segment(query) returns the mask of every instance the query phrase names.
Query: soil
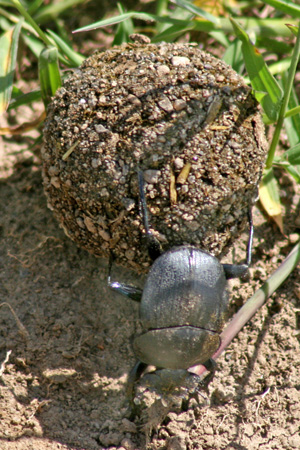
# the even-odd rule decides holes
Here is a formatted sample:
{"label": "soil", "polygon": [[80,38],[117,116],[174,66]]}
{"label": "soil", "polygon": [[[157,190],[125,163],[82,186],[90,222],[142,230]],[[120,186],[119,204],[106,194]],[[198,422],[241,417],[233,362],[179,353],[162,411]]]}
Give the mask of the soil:
{"label": "soil", "polygon": [[[217,371],[208,388],[182,408],[180,398],[155,396],[142,382],[138,392],[142,406],[149,400],[149,409],[139,406],[140,417],[131,418],[126,393],[127,376],[135,361],[130,342],[138,327],[138,304],[116,294],[107,287],[108,261],[94,256],[79,248],[65,236],[49,209],[43,192],[40,159],[28,151],[33,137],[3,138],[0,142],[0,442],[0,450],[48,450],[151,449],[182,450],[189,449],[276,450],[300,448],[300,281],[299,266],[264,306],[243,329],[217,361]],[[250,282],[230,281],[230,311],[233,315],[280,264],[292,249],[300,234],[300,187],[279,172],[284,208],[284,236],[262,213],[258,207],[254,208],[255,237]],[[114,265],[111,278],[143,287],[143,276]],[[244,261],[247,237],[246,231],[227,257],[227,261]],[[28,120],[32,114],[30,109],[17,114]]]}

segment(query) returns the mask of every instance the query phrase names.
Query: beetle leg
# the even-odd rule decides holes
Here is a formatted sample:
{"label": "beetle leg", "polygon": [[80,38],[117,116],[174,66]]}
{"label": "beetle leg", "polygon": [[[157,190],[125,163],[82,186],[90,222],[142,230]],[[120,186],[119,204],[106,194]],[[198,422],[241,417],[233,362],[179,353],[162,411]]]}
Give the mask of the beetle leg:
{"label": "beetle leg", "polygon": [[146,234],[148,252],[150,257],[153,261],[162,254],[161,246],[159,242],[150,229],[149,223],[148,212],[144,189],[144,183],[143,172],[138,167],[138,181],[139,187],[140,203],[143,222],[145,228]]}
{"label": "beetle leg", "polygon": [[247,257],[246,264],[235,265],[233,264],[223,264],[223,268],[225,273],[226,279],[237,278],[247,278],[249,266],[251,265],[252,254],[253,236],[253,231],[254,231],[252,218],[252,214],[251,210],[248,211],[249,229],[249,237],[247,247]]}
{"label": "beetle leg", "polygon": [[129,401],[130,404],[131,414],[130,418],[133,419],[136,415],[136,406],[134,403],[135,390],[134,388],[135,384],[141,377],[148,366],[148,364],[138,361],[130,371],[129,375],[128,376],[126,390],[126,396]]}
{"label": "beetle leg", "polygon": [[117,282],[111,282],[109,276],[108,281],[108,286],[113,290],[124,296],[125,296],[135,301],[140,302],[142,297],[142,292],[143,292],[140,288],[136,287],[135,286]]}
{"label": "beetle leg", "polygon": [[118,281],[112,282],[111,281],[111,271],[113,260],[113,255],[111,254],[109,262],[109,263],[108,286],[113,290],[124,296],[125,296],[135,301],[140,302],[141,300],[143,291],[139,288],[132,285],[116,282]]}
{"label": "beetle leg", "polygon": [[249,268],[247,264],[238,265],[230,264],[223,264],[223,267],[225,274],[226,279],[236,278],[240,278],[246,275],[248,271]]}

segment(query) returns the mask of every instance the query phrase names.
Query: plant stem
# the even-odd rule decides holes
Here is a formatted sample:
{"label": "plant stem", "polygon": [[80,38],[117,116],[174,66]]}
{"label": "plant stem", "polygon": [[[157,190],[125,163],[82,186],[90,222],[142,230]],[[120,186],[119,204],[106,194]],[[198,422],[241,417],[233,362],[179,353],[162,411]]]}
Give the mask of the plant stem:
{"label": "plant stem", "polygon": [[271,169],[273,161],[280,136],[281,131],[285,117],[285,113],[287,108],[294,80],[297,66],[299,58],[300,48],[300,25],[298,31],[296,42],[294,49],[285,89],[285,92],[281,107],[280,109],[279,116],[275,129],[272,141],[270,147],[266,163],[266,169]]}
{"label": "plant stem", "polygon": [[17,9],[20,13],[32,27],[36,32],[40,38],[45,44],[47,46],[53,46],[52,42],[51,42],[45,34],[40,28],[37,24],[28,13],[19,0],[11,0],[13,4]]}

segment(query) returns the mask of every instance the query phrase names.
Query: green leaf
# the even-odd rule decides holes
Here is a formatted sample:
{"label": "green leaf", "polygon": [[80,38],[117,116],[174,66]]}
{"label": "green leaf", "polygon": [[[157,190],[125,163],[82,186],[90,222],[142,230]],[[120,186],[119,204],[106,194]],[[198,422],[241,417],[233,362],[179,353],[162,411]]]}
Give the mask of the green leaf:
{"label": "green leaf", "polygon": [[21,2],[18,0],[10,0],[13,5],[25,19],[26,20],[25,25],[30,25],[35,31],[40,38],[44,43],[46,45],[52,45],[50,41],[49,41],[47,37],[41,29],[33,19]]}
{"label": "green leaf", "polygon": [[61,86],[61,78],[59,69],[58,58],[58,51],[56,47],[46,47],[41,53],[39,59],[39,75],[42,98],[46,108],[51,100],[51,98],[55,93],[57,89]]}
{"label": "green leaf", "polygon": [[195,29],[195,26],[193,21],[181,21],[183,22],[179,25],[174,25],[170,26],[165,29],[160,33],[154,36],[151,40],[153,43],[158,42],[164,41],[167,42],[172,42],[178,37],[190,31]]}
{"label": "green leaf", "polygon": [[[134,33],[134,27],[133,22],[131,18],[129,18],[119,24],[116,31],[114,36],[113,45],[120,45],[124,42],[128,42],[129,40],[129,36]],[[121,14],[125,13],[125,9],[123,7],[121,3],[118,3],[118,7],[120,14]]]}
{"label": "green leaf", "polygon": [[300,17],[300,5],[295,3],[295,1],[283,0],[265,0],[264,3],[268,4],[276,9],[281,11],[285,14],[291,15],[294,18],[298,17],[299,19]]}
{"label": "green leaf", "polygon": [[286,71],[288,71],[291,65],[291,58],[285,58],[285,59],[278,61],[272,64],[270,64],[269,69],[269,70],[271,73],[273,75],[285,72]]}
{"label": "green leaf", "polygon": [[40,90],[36,90],[25,94],[21,94],[17,96],[12,99],[8,108],[8,110],[13,110],[22,105],[26,105],[30,104],[35,101],[39,101],[41,98],[41,92]]}
{"label": "green leaf", "polygon": [[253,89],[257,91],[266,92],[267,95],[262,99],[262,106],[266,114],[271,120],[276,121],[280,109],[283,93],[279,85],[270,72],[262,56],[256,47],[251,43],[248,35],[235,20],[231,18],[232,25],[237,36],[242,42],[242,50],[246,67]]}
{"label": "green leaf", "polygon": [[69,45],[54,32],[51,30],[47,30],[47,34],[53,39],[62,53],[71,63],[71,65],[77,67],[81,65],[85,58],[81,55],[73,50]]}
{"label": "green leaf", "polygon": [[295,165],[300,164],[300,143],[299,143],[285,152],[280,159],[282,161],[288,161],[290,164]]}
{"label": "green leaf", "polygon": [[211,22],[217,25],[219,24],[219,19],[208,12],[196,6],[188,1],[184,0],[174,0],[171,2],[184,9],[185,9],[190,12],[197,16],[199,16],[210,22]]}
{"label": "green leaf", "polygon": [[2,35],[0,39],[0,114],[4,112],[8,107],[11,97],[12,92],[14,75],[16,66],[16,62],[19,39],[20,31],[22,26],[23,20],[20,20],[16,26],[12,28]]}
{"label": "green leaf", "polygon": [[285,118],[288,118],[293,116],[297,114],[300,114],[300,106],[298,106],[288,110],[285,115]]}
{"label": "green leaf", "polygon": [[286,24],[287,26],[294,35],[297,36],[298,34],[298,28],[300,28],[296,26],[291,24]]}
{"label": "green leaf", "polygon": [[87,0],[65,0],[63,1],[53,2],[50,4],[39,9],[35,15],[34,16],[34,20],[40,24],[42,24],[46,22],[54,19],[62,15],[66,10],[70,8],[74,8],[77,5],[82,3],[86,1]]}
{"label": "green leaf", "polygon": [[25,43],[29,48],[35,56],[38,59],[41,52],[45,47],[45,45],[39,38],[32,34],[30,34],[23,30],[22,34],[22,38]]}
{"label": "green leaf", "polygon": [[285,170],[294,178],[297,183],[300,183],[300,165],[291,165],[286,167],[285,166]]}
{"label": "green leaf", "polygon": [[257,91],[253,91],[253,94],[258,102],[261,103],[262,103],[262,102],[264,98],[267,94],[266,92]]}
{"label": "green leaf", "polygon": [[242,69],[244,66],[244,62],[243,58],[242,49],[241,50],[242,45],[241,41],[238,39],[234,39],[234,40],[229,46],[225,52],[222,59],[233,68],[236,72],[241,73]]}
{"label": "green leaf", "polygon": [[102,20],[86,26],[73,31],[73,33],[76,33],[84,31],[88,31],[112,25],[118,24],[128,19],[135,18],[140,20],[151,21],[155,21],[157,16],[151,14],[134,12],[130,11],[132,12],[127,12],[111,18]]}
{"label": "green leaf", "polygon": [[34,15],[36,11],[38,11],[43,3],[45,1],[43,0],[33,0],[29,2],[27,11],[30,15]]}
{"label": "green leaf", "polygon": [[[292,86],[291,92],[288,104],[289,111],[294,110],[294,111],[298,109],[298,114],[295,114],[289,117],[285,113],[284,125],[287,135],[290,147],[292,148],[300,142],[300,119],[299,110],[300,110],[297,91],[296,93],[294,86]],[[285,73],[282,73],[282,82],[286,84],[287,82],[287,77]]]}

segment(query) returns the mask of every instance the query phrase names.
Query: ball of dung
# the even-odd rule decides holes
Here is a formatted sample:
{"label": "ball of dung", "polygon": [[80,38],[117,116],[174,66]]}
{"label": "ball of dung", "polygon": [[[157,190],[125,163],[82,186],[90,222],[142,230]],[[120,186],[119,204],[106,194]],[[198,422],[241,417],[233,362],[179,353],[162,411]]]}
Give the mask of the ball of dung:
{"label": "ball of dung", "polygon": [[167,43],[153,44],[140,40],[133,43],[118,46],[104,52],[97,52],[85,60],[81,67],[73,72],[58,91],[49,107],[44,129],[43,166],[44,187],[49,205],[68,236],[79,245],[96,255],[108,257],[112,251],[117,262],[138,270],[145,270],[151,262],[143,244],[144,227],[140,210],[137,168],[143,172],[145,193],[151,228],[165,250],[175,246],[191,244],[219,256],[246,227],[248,211],[256,200],[257,188],[265,161],[266,149],[263,126],[257,103],[241,77],[222,61],[199,49],[196,45]]}

